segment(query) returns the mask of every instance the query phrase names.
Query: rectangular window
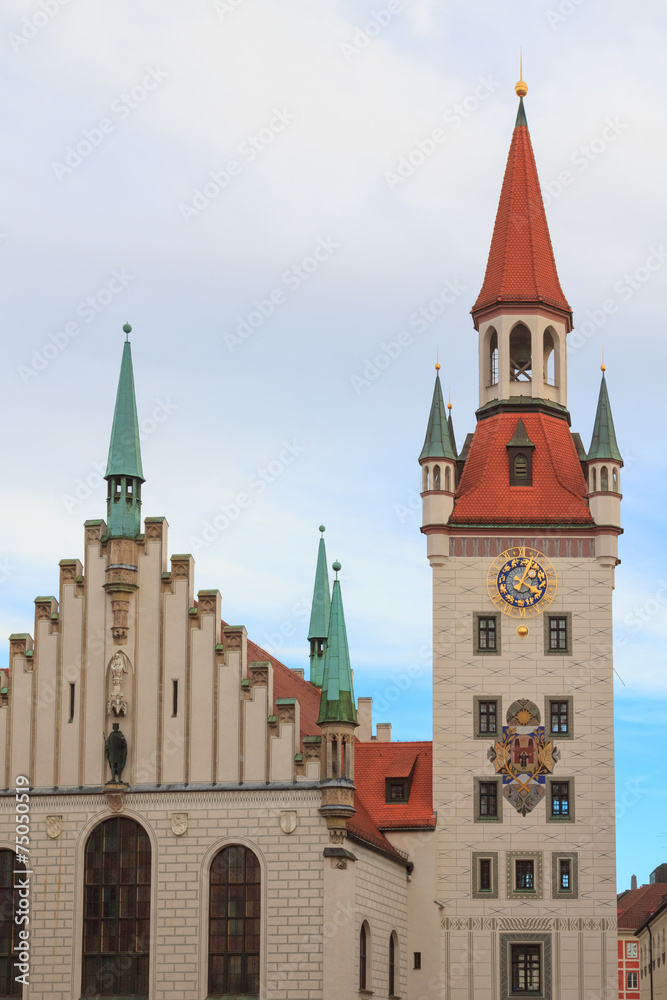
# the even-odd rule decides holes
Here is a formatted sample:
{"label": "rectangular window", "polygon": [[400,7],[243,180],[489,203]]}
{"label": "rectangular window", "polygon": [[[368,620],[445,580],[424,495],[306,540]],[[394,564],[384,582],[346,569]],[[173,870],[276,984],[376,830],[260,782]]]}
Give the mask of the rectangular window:
{"label": "rectangular window", "polygon": [[534,875],[534,859],[523,859],[515,861],[515,891],[520,892],[533,892],[535,888]]}
{"label": "rectangular window", "polygon": [[490,892],[492,889],[492,862],[490,858],[479,858],[478,882],[479,890],[481,892]]}
{"label": "rectangular window", "polygon": [[495,651],[497,649],[496,630],[496,617],[478,617],[478,648],[481,650],[491,650]]}
{"label": "rectangular window", "polygon": [[627,972],[627,990],[638,990],[638,972]]}
{"label": "rectangular window", "polygon": [[414,970],[421,970],[421,952],[414,952],[414,962],[413,966]]}
{"label": "rectangular window", "polygon": [[478,701],[478,730],[480,734],[497,734],[497,703],[494,699],[489,701]]}
{"label": "rectangular window", "polygon": [[389,782],[389,801],[394,802],[403,802],[407,801],[405,782]]}
{"label": "rectangular window", "polygon": [[512,994],[541,994],[541,950],[539,945],[519,945],[511,945],[512,985]]}
{"label": "rectangular window", "polygon": [[559,888],[559,892],[570,892],[572,888],[572,870],[571,860],[568,858],[561,858],[559,861],[558,884]]}
{"label": "rectangular window", "polygon": [[626,942],[626,957],[631,958],[638,958],[638,946],[637,942]]}
{"label": "rectangular window", "polygon": [[497,798],[497,782],[480,782],[479,787],[479,816],[498,817]]}
{"label": "rectangular window", "polygon": [[70,698],[69,703],[69,714],[68,723],[73,723],[74,719],[75,707],[75,684],[70,682],[69,687]]}
{"label": "rectangular window", "polygon": [[550,721],[552,734],[567,734],[569,731],[569,702],[566,700],[552,700],[550,703]]}
{"label": "rectangular window", "polygon": [[178,713],[178,680],[172,680],[172,717],[176,717]]}
{"label": "rectangular window", "polygon": [[551,792],[551,817],[570,817],[570,791],[569,782],[551,782],[550,786]]}
{"label": "rectangular window", "polygon": [[549,617],[549,650],[553,652],[561,651],[566,653],[569,647],[568,638],[568,622],[567,617]]}

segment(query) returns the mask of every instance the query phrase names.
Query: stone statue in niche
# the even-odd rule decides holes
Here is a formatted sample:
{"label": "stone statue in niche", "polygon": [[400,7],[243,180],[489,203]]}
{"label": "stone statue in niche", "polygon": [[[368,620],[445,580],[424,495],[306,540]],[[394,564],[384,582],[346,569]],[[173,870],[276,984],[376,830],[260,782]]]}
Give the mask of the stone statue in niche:
{"label": "stone statue in niche", "polygon": [[121,783],[122,772],[126,762],[127,754],[127,742],[125,737],[119,728],[119,723],[113,723],[113,730],[105,740],[105,752],[112,774],[112,784]]}
{"label": "stone statue in niche", "polygon": [[112,687],[111,696],[107,704],[107,715],[123,716],[127,716],[127,703],[122,690],[122,682],[123,674],[127,672],[126,659],[123,653],[117,651],[113,656],[111,660],[109,669]]}

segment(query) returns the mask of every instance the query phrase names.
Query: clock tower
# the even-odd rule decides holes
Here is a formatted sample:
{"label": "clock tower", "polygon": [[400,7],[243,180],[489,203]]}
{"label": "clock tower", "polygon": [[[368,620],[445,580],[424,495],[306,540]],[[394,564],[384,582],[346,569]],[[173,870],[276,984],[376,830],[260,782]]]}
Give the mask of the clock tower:
{"label": "clock tower", "polygon": [[476,426],[458,454],[437,375],[425,444],[420,457],[424,531],[433,577],[434,705],[434,807],[438,816],[435,896],[440,914],[442,1000],[503,1000],[522,995],[548,1000],[611,999],[617,997],[612,648],[612,597],[620,521],[620,456],[604,374],[590,449],[572,429],[567,403],[567,335],[572,329],[572,313],[558,279],[523,102],[528,87],[521,80],[516,89],[520,99],[483,284],[471,313],[479,341],[479,403]]}

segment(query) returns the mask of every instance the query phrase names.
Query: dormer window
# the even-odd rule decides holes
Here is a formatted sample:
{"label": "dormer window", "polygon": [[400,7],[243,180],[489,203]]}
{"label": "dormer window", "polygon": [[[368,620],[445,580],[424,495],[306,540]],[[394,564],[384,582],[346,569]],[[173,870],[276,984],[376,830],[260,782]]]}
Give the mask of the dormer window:
{"label": "dormer window", "polygon": [[409,799],[409,779],[404,778],[398,779],[386,778],[385,799],[387,803],[407,803]]}
{"label": "dormer window", "polygon": [[528,480],[528,460],[525,454],[520,453],[515,456],[513,463],[513,478],[515,482],[526,481]]}
{"label": "dormer window", "polygon": [[534,445],[528,436],[523,420],[519,418],[512,438],[507,445],[509,461],[509,486],[532,486],[532,465]]}

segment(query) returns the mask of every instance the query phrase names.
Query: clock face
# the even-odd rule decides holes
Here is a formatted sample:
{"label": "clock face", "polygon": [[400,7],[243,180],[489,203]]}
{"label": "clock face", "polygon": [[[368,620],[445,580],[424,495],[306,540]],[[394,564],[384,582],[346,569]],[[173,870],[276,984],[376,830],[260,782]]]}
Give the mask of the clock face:
{"label": "clock face", "polygon": [[556,594],[557,582],[555,570],[546,556],[533,548],[519,546],[503,551],[490,566],[487,577],[487,587],[491,600],[500,611],[514,617],[523,618],[534,617],[542,613],[552,602]]}

